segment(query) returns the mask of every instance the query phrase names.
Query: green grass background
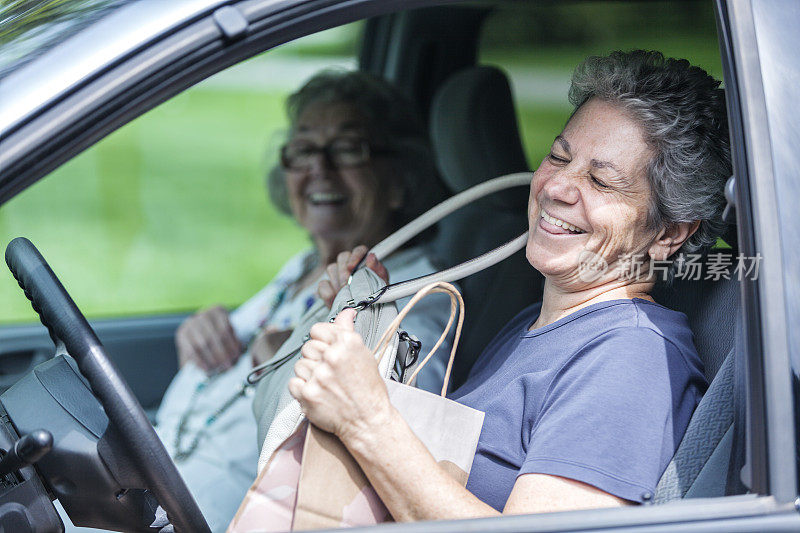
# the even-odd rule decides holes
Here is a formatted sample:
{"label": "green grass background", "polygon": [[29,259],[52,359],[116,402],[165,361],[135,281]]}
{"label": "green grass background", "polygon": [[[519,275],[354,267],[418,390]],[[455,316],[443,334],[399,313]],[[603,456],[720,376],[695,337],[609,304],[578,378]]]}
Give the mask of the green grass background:
{"label": "green grass background", "polygon": [[[188,310],[218,302],[230,305],[239,303],[270,279],[287,258],[308,244],[303,231],[291,219],[276,212],[266,199],[263,184],[264,170],[270,162],[267,153],[276,129],[284,126],[283,95],[198,89],[185,92],[113,134],[51,174],[0,209],[0,234],[5,242],[16,236],[26,236],[37,245],[85,313],[90,316],[107,316]],[[36,318],[7,270],[0,280],[1,320],[27,320]]]}

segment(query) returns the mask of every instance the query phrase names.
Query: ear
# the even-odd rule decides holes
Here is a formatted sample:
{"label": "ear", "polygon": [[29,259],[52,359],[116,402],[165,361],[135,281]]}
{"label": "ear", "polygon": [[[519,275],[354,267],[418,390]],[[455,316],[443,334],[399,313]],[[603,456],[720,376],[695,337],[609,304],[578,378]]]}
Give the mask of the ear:
{"label": "ear", "polygon": [[666,260],[680,248],[690,236],[694,234],[699,227],[700,221],[696,220],[697,221],[676,223],[669,226],[661,231],[649,250],[650,257],[655,260]]}

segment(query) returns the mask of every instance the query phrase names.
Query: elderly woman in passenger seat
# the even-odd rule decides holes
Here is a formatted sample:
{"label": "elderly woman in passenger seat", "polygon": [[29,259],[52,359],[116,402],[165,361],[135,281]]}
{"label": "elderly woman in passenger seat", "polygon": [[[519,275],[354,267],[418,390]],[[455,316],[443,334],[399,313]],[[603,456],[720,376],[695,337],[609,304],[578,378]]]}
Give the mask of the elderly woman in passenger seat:
{"label": "elderly woman in passenger seat", "polygon": [[315,324],[288,386],[314,424],[337,435],[360,465],[396,521],[447,519],[618,506],[647,501],[682,437],[693,411],[707,386],[686,316],[658,305],[650,294],[662,267],[674,270],[680,253],[692,253],[712,245],[722,228],[723,186],[731,171],[724,95],[718,81],[685,60],[666,59],[658,52],[635,51],[588,58],[575,70],[569,94],[575,111],[532,177],[529,193],[527,259],[546,279],[543,301],[525,309],[495,337],[475,364],[465,384],[449,396],[486,414],[466,490],[442,469],[393,408],[370,353],[352,327],[353,310],[344,310],[333,324]]}
{"label": "elderly woman in passenger seat", "polygon": [[[157,430],[214,531],[226,528],[256,474],[258,451],[251,399],[241,388],[253,365],[271,357],[306,310],[315,302],[318,281],[324,276],[326,265],[358,244],[372,245],[445,198],[425,129],[408,100],[389,84],[365,73],[328,71],[315,76],[288,99],[289,137],[281,152],[281,167],[270,174],[268,183],[271,200],[307,230],[314,246],[290,259],[276,277],[262,290],[230,314],[220,305],[200,312],[186,320],[177,331],[176,342],[181,369],[167,391],[157,416]],[[445,327],[449,305],[447,298],[432,299],[405,320],[402,326],[428,347],[433,345]],[[371,256],[367,264],[386,275],[386,268],[395,280],[409,279],[435,271],[434,259],[418,245],[411,245],[387,258],[384,271]],[[419,374],[419,386],[432,390],[441,390],[448,348],[440,350],[435,363]]]}

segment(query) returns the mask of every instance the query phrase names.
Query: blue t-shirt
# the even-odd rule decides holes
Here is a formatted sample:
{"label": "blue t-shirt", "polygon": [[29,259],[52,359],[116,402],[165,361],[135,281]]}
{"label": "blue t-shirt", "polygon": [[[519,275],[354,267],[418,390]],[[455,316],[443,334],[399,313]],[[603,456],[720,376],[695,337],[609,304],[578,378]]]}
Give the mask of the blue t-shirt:
{"label": "blue t-shirt", "polygon": [[486,348],[474,366],[466,383],[449,397],[486,414],[467,488],[477,497],[501,512],[518,476],[528,473],[555,475],[587,483],[620,498],[641,502],[645,494],[652,492],[682,438],[690,418],[707,385],[686,316],[644,299],[604,301],[587,307],[542,328],[527,331],[539,316],[541,303],[528,307],[513,319]]}

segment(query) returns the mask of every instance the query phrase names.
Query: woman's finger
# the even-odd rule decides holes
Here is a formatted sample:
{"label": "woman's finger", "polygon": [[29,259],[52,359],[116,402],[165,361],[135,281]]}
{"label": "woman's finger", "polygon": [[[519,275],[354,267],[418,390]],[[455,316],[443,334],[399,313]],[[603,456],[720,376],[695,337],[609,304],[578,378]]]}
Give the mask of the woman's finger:
{"label": "woman's finger", "polygon": [[317,290],[317,295],[325,302],[326,306],[330,308],[332,305],[336,295],[336,293],[330,281],[324,278],[319,284]]}
{"label": "woman's finger", "polygon": [[338,289],[343,285],[339,282],[339,278],[338,265],[335,263],[330,263],[326,268],[326,273],[330,282],[334,288],[338,293]]}
{"label": "woman's finger", "polygon": [[333,324],[341,328],[345,331],[354,331],[354,321],[357,313],[355,309],[350,308],[346,308],[341,311],[335,318]]}
{"label": "woman's finger", "polygon": [[238,356],[238,352],[231,353],[224,345],[220,335],[222,328],[219,327],[219,316],[223,316],[227,323],[227,312],[220,306],[215,306],[199,312],[187,319],[180,327],[176,336],[178,341],[179,353],[182,362],[192,361],[205,371],[214,370],[222,366],[228,366]]}
{"label": "woman's finger", "polygon": [[297,377],[306,381],[310,380],[313,374],[314,368],[318,363],[305,358],[300,358],[295,364],[294,368],[294,372]]}
{"label": "woman's finger", "polygon": [[202,369],[207,372],[215,368],[215,364],[213,355],[208,347],[207,341],[202,335],[202,333],[195,329],[187,330],[187,340],[192,348],[194,362]]}
{"label": "woman's finger", "polygon": [[182,366],[189,362],[195,362],[198,357],[194,348],[191,343],[186,330],[180,330],[180,328],[176,334],[175,342],[178,354],[179,366]]}
{"label": "woman's finger", "polygon": [[213,308],[214,312],[208,315],[212,322],[227,362],[233,362],[241,354],[242,348],[230,322],[228,312],[222,306]]}
{"label": "woman's finger", "polygon": [[359,245],[354,248],[346,265],[347,271],[352,274],[353,271],[368,251],[367,246],[363,245]]}
{"label": "woman's finger", "polygon": [[351,253],[347,251],[338,254],[336,262],[339,286],[344,286],[347,282],[350,272],[347,267],[351,256]]}
{"label": "woman's finger", "polygon": [[304,400],[302,392],[306,382],[300,378],[296,377],[292,377],[288,382],[288,389],[291,395],[302,404]]}
{"label": "woman's finger", "polygon": [[384,265],[379,261],[374,253],[370,253],[367,257],[366,262],[366,266],[372,270],[382,279],[387,283],[389,282],[389,275],[388,271]]}
{"label": "woman's finger", "polygon": [[228,353],[221,340],[220,333],[214,318],[214,312],[210,311],[203,314],[202,320],[198,320],[197,327],[193,329],[195,336],[196,345],[200,346],[210,369],[226,368],[235,356]]}
{"label": "woman's finger", "polygon": [[319,340],[312,339],[305,342],[301,349],[301,354],[308,359],[318,361],[322,359],[322,355],[329,345],[329,344]]}
{"label": "woman's finger", "polygon": [[330,323],[321,322],[313,325],[309,331],[309,338],[321,341],[327,345],[334,343],[337,339],[336,326]]}

